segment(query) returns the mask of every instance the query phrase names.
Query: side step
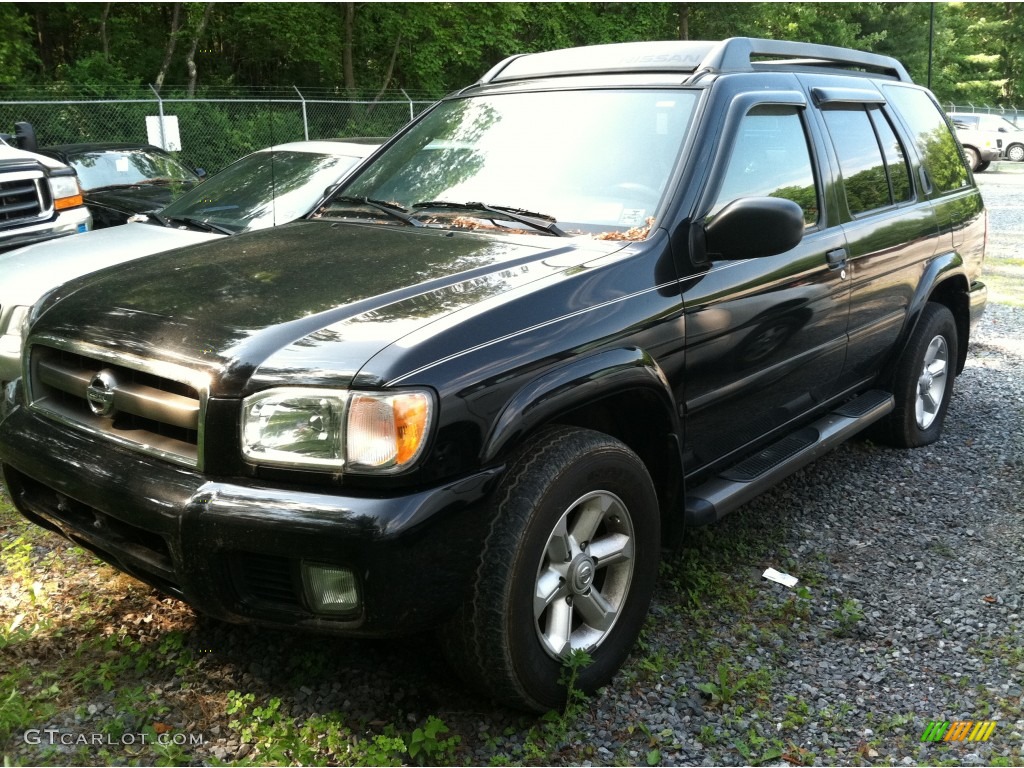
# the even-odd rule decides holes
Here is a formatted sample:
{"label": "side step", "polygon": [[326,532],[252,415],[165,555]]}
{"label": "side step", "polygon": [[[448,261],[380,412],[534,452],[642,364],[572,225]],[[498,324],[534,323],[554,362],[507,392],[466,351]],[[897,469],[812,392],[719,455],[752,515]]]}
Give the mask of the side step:
{"label": "side step", "polygon": [[846,440],[893,410],[894,400],[892,394],[878,390],[871,390],[844,404],[812,424],[786,436],[754,455],[727,469],[686,494],[684,502],[684,522],[688,525],[706,525],[716,521]]}

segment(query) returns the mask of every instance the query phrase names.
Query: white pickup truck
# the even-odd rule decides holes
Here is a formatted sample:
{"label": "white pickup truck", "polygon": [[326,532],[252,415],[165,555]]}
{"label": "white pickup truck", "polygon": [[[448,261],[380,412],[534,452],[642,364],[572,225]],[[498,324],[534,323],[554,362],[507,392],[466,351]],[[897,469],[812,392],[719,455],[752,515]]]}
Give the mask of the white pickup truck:
{"label": "white pickup truck", "polygon": [[60,236],[88,231],[92,226],[92,217],[83,203],[82,193],[73,169],[58,161],[36,153],[34,133],[28,123],[17,123],[14,136],[0,134],[0,252],[9,249]]}

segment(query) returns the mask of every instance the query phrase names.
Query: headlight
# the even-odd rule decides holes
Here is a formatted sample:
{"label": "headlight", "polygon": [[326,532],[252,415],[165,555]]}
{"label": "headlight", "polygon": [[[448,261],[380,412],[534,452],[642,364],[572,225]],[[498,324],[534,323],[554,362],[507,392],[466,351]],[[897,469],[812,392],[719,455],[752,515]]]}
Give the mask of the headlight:
{"label": "headlight", "polygon": [[432,418],[433,398],[429,391],[417,390],[384,393],[372,392],[355,392],[310,388],[283,388],[270,390],[248,397],[243,402],[242,453],[253,462],[283,466],[294,466],[363,473],[392,473],[407,468],[420,456],[425,445]]}
{"label": "headlight", "polygon": [[62,210],[83,205],[82,192],[75,176],[59,176],[48,178],[55,209]]}
{"label": "headlight", "polygon": [[23,336],[26,328],[29,314],[31,308],[27,306],[15,306],[9,313],[7,319],[6,324],[2,322],[2,316],[0,316],[0,335]]}

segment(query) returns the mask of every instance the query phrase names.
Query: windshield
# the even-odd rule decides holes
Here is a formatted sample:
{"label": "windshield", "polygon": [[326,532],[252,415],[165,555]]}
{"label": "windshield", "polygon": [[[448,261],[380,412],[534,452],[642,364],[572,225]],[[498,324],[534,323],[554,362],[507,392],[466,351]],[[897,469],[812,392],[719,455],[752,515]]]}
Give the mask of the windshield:
{"label": "windshield", "polygon": [[148,151],[141,149],[107,150],[85,153],[70,157],[69,162],[75,169],[82,187],[86,191],[115,186],[129,186],[146,183],[197,183],[199,177],[170,156]]}
{"label": "windshield", "polygon": [[[572,235],[621,236],[625,231],[646,230],[661,200],[690,122],[697,96],[692,91],[638,90],[594,90],[515,93],[459,99],[441,103],[320,211],[320,216],[336,218],[368,217],[400,226],[401,220],[353,210],[360,199],[397,204],[432,226],[480,229],[479,220],[501,221],[495,211],[468,203],[478,203],[556,221],[560,231]],[[537,232],[539,228],[516,221],[503,223],[501,228]]]}
{"label": "windshield", "polygon": [[1002,132],[1011,132],[1015,133],[1022,130],[1012,122],[1002,117],[998,117],[996,120],[996,129]]}
{"label": "windshield", "polygon": [[344,155],[333,155],[296,151],[260,151],[237,161],[201,185],[190,191],[159,212],[166,218],[194,218],[218,224],[236,232],[248,231],[288,223],[307,213],[322,197],[326,188],[340,179],[360,158]]}

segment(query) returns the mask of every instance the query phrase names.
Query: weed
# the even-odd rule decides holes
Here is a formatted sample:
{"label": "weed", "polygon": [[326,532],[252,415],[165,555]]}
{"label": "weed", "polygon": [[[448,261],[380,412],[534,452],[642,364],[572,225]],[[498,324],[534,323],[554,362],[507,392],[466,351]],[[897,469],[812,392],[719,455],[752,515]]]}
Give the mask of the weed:
{"label": "weed", "polygon": [[719,742],[720,738],[718,733],[713,726],[709,725],[702,726],[697,739],[705,746],[713,746]]}
{"label": "weed", "polygon": [[413,731],[407,745],[407,750],[410,757],[416,759],[422,764],[440,765],[438,758],[450,756],[461,741],[461,737],[438,738],[444,734],[449,733],[450,729],[439,719],[431,714],[423,728],[418,728]]}
{"label": "weed", "polygon": [[[711,704],[722,704],[732,702],[741,691],[749,690],[759,698],[765,695],[771,682],[770,673],[766,670],[761,670],[742,676],[728,664],[719,663],[716,670],[717,679],[712,681],[698,684],[697,688],[703,693],[711,697]],[[738,706],[733,708],[733,714],[740,714],[743,710]]]}
{"label": "weed", "polygon": [[833,614],[833,618],[836,623],[836,626],[833,631],[836,636],[844,637],[850,635],[855,627],[864,617],[863,611],[858,601],[854,599],[845,599],[836,609]]}
{"label": "weed", "polygon": [[31,569],[32,545],[22,536],[18,536],[0,551],[0,564],[6,573],[8,578],[18,582],[25,583],[31,581]]}
{"label": "weed", "polygon": [[583,650],[573,650],[564,661],[560,681],[566,688],[566,703],[562,712],[552,710],[541,716],[541,724],[530,728],[524,741],[524,752],[529,759],[542,760],[548,756],[549,751],[546,747],[565,741],[568,735],[570,725],[580,716],[587,706],[587,696],[577,685],[579,672],[592,662],[592,657]]}
{"label": "weed", "polygon": [[786,694],[785,699],[790,706],[786,711],[782,724],[783,729],[792,729],[804,724],[808,719],[810,712],[810,707],[806,701],[791,694]]}

